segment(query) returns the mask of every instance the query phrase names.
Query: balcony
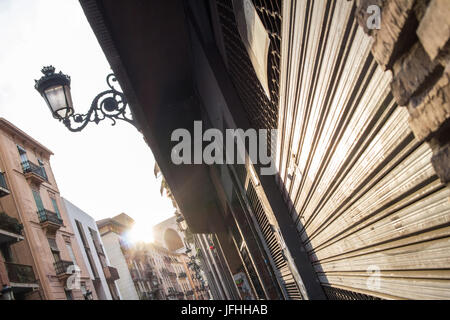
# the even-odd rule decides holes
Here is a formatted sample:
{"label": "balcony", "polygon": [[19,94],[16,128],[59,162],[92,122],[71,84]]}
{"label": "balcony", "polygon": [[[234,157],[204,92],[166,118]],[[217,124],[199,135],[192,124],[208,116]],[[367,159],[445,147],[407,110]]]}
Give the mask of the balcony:
{"label": "balcony", "polygon": [[153,278],[151,283],[152,283],[153,288],[159,288],[160,284],[157,278]]}
{"label": "balcony", "polygon": [[10,216],[3,212],[0,212],[0,244],[11,244],[23,240],[22,231],[23,227],[18,220]]}
{"label": "balcony", "polygon": [[180,272],[178,275],[178,278],[186,278],[187,276],[188,275],[184,272]]}
{"label": "balcony", "polygon": [[153,272],[149,271],[144,271],[144,277],[146,280],[150,280],[150,282],[153,278],[154,280],[155,274]]}
{"label": "balcony", "polygon": [[131,277],[133,281],[143,280],[143,279],[137,269],[133,268],[134,269],[130,269],[130,271]]}
{"label": "balcony", "polygon": [[23,171],[27,180],[32,183],[39,185],[44,182],[48,181],[48,178],[46,172],[44,168],[31,162],[32,161],[25,161],[21,163]]}
{"label": "balcony", "polygon": [[153,300],[153,293],[151,292],[142,292],[138,295],[140,295],[140,300]]}
{"label": "balcony", "polygon": [[5,262],[5,264],[7,271],[9,280],[11,284],[11,286],[15,286],[12,284],[35,284],[37,280],[36,281],[35,275],[31,266],[27,265],[15,264],[16,263]]}
{"label": "balcony", "polygon": [[193,290],[189,290],[186,292],[186,296],[190,296],[194,295],[194,294]]}
{"label": "balcony", "polygon": [[42,209],[37,212],[41,226],[45,230],[47,234],[52,235],[56,234],[57,229],[58,231],[62,225],[63,227],[63,220],[58,217],[57,214],[46,209]]}
{"label": "balcony", "polygon": [[117,280],[120,278],[118,272],[116,268],[109,266],[107,266],[103,268],[103,270],[104,274],[107,281],[112,282]]}
{"label": "balcony", "polygon": [[167,296],[176,296],[176,292],[175,288],[171,287],[168,287],[167,292],[168,292]]}
{"label": "balcony", "polygon": [[6,181],[4,174],[5,173],[0,172],[0,198],[6,196],[10,194],[10,192],[7,186]]}
{"label": "balcony", "polygon": [[67,261],[61,260],[54,263],[54,265],[55,271],[57,276],[60,280],[64,280],[68,278],[68,277],[74,273],[69,269],[75,264],[71,261]]}

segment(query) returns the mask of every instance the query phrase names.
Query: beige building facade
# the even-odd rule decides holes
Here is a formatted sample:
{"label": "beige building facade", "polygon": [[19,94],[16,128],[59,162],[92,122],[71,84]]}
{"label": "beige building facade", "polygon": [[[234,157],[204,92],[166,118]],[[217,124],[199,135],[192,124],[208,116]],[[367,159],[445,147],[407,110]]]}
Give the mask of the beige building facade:
{"label": "beige building facade", "polygon": [[[117,268],[120,277],[116,282],[124,300],[197,300],[210,299],[193,269],[189,268],[190,258],[184,253],[172,251],[157,243],[134,243],[129,241],[127,235],[134,223],[134,219],[123,213],[114,217],[97,221],[97,225],[107,254],[112,265]],[[173,245],[172,240],[168,239],[169,243]],[[180,238],[178,243],[182,243]]]}
{"label": "beige building facade", "polygon": [[[50,165],[50,157],[53,153],[48,149],[5,119],[0,118],[0,170],[7,192],[0,199],[0,211],[7,220],[16,219],[20,228],[16,231],[17,236],[15,241],[5,241],[5,245],[1,244],[0,269],[2,285],[9,291],[11,287],[15,299],[47,299],[51,300],[80,299],[97,299],[92,283],[82,258],[81,252],[76,240],[68,217],[62,202],[57,184]],[[8,281],[12,276],[15,281]]]}

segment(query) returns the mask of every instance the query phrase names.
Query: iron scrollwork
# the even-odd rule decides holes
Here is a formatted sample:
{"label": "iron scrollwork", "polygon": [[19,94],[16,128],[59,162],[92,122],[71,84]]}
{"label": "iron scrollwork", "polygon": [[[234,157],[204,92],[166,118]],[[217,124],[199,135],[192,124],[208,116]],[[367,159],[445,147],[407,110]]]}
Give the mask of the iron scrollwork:
{"label": "iron scrollwork", "polygon": [[106,80],[107,84],[110,89],[102,92],[95,97],[92,102],[89,111],[85,114],[74,114],[66,118],[61,120],[68,129],[73,132],[78,132],[84,129],[89,122],[94,122],[97,124],[101,121],[107,118],[112,120],[112,125],[114,126],[118,120],[126,121],[134,126],[139,130],[139,128],[136,122],[129,113],[131,113],[129,109],[127,100],[124,94],[115,88],[113,82],[117,82],[116,76],[112,73],[107,76]]}

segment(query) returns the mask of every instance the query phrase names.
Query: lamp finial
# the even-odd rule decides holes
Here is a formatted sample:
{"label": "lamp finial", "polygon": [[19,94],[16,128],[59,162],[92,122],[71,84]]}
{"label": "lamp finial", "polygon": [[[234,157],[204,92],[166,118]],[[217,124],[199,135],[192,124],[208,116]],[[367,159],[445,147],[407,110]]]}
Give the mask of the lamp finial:
{"label": "lamp finial", "polygon": [[55,69],[51,64],[50,66],[46,66],[41,69],[41,72],[46,76],[48,76],[54,74],[55,70]]}

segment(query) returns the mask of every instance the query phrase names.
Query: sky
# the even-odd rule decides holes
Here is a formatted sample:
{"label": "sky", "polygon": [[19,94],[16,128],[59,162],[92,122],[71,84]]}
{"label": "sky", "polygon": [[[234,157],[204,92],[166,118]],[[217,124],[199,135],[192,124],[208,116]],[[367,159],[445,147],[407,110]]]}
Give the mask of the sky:
{"label": "sky", "polygon": [[142,136],[132,125],[120,121],[114,126],[106,119],[98,125],[91,123],[81,132],[75,134],[67,130],[64,125],[53,118],[44,101],[34,88],[34,80],[41,77],[41,68],[46,65],[53,65],[57,72],[61,71],[71,76],[71,90],[75,113],[86,113],[95,95],[107,89],[106,78],[111,69],[77,0],[0,0],[0,115],[53,151],[51,164],[61,195],[97,220],[113,216],[123,212],[132,217],[136,222],[133,235],[136,240],[152,241],[151,226],[172,216],[175,211],[169,199],[160,195],[160,179],[156,179],[153,174],[154,158]]}

